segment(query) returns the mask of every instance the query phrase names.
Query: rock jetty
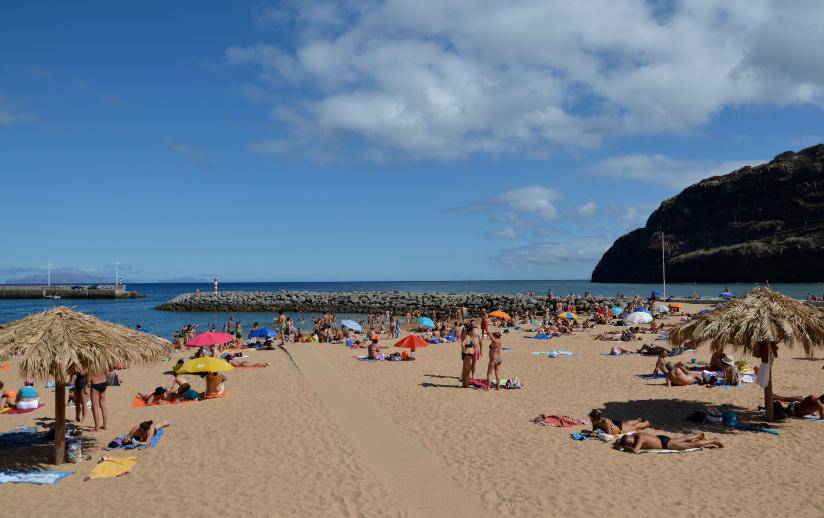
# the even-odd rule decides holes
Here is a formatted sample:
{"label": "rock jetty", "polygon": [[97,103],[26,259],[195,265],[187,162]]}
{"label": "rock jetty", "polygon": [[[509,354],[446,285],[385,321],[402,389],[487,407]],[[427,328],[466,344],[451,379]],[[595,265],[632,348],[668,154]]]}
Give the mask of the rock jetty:
{"label": "rock jetty", "polygon": [[[471,315],[478,315],[483,309],[492,310],[499,309],[509,312],[519,313],[545,311],[545,299],[520,294],[465,293],[401,292],[316,292],[294,291],[225,291],[217,293],[185,293],[156,307],[157,310],[208,312],[266,312],[282,310],[286,311],[360,313],[369,313],[389,310],[398,313],[417,311],[433,316],[444,316],[453,308],[466,307]],[[588,309],[591,302],[582,299],[576,303],[580,309]],[[550,302],[550,309],[554,309],[554,304]]]}

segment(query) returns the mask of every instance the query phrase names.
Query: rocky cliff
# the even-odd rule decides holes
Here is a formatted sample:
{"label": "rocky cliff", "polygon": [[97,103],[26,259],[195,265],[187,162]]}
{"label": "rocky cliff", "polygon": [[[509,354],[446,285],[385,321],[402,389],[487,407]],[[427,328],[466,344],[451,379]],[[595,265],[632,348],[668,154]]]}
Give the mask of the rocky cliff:
{"label": "rocky cliff", "polygon": [[708,178],[689,187],[676,196],[665,201],[650,216],[644,228],[637,229],[619,238],[603,256],[592,273],[592,282],[661,282],[661,230],[665,237],[667,282],[824,282],[824,143],[797,152],[783,152],[768,163],[753,167],[746,167],[726,175]]}

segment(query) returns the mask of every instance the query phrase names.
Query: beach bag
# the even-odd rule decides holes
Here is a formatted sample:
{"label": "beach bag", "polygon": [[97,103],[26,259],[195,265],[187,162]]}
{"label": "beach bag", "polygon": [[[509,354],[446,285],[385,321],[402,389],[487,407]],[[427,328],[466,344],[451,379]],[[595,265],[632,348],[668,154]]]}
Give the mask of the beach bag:
{"label": "beach bag", "polygon": [[67,443],[65,451],[65,459],[67,463],[78,463],[82,458],[82,450],[81,441],[74,440]]}
{"label": "beach bag", "polygon": [[107,385],[110,386],[120,386],[121,384],[119,377],[117,373],[111,373],[107,380]]}

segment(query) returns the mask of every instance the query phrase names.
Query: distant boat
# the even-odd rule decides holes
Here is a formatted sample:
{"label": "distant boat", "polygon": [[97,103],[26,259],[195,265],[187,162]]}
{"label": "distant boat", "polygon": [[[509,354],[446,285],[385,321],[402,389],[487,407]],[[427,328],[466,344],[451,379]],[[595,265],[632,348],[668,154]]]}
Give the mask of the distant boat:
{"label": "distant boat", "polygon": [[62,298],[58,295],[45,295],[44,298],[51,299],[60,299]]}

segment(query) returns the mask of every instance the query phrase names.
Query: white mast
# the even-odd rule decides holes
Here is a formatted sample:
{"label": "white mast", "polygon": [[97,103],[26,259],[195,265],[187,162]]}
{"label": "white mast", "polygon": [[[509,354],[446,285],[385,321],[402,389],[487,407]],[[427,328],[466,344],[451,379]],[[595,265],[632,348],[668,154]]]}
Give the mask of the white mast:
{"label": "white mast", "polygon": [[665,301],[667,297],[666,292],[666,282],[665,259],[665,240],[664,233],[665,232],[661,231],[661,240],[662,262],[662,269],[663,291],[663,298]]}

